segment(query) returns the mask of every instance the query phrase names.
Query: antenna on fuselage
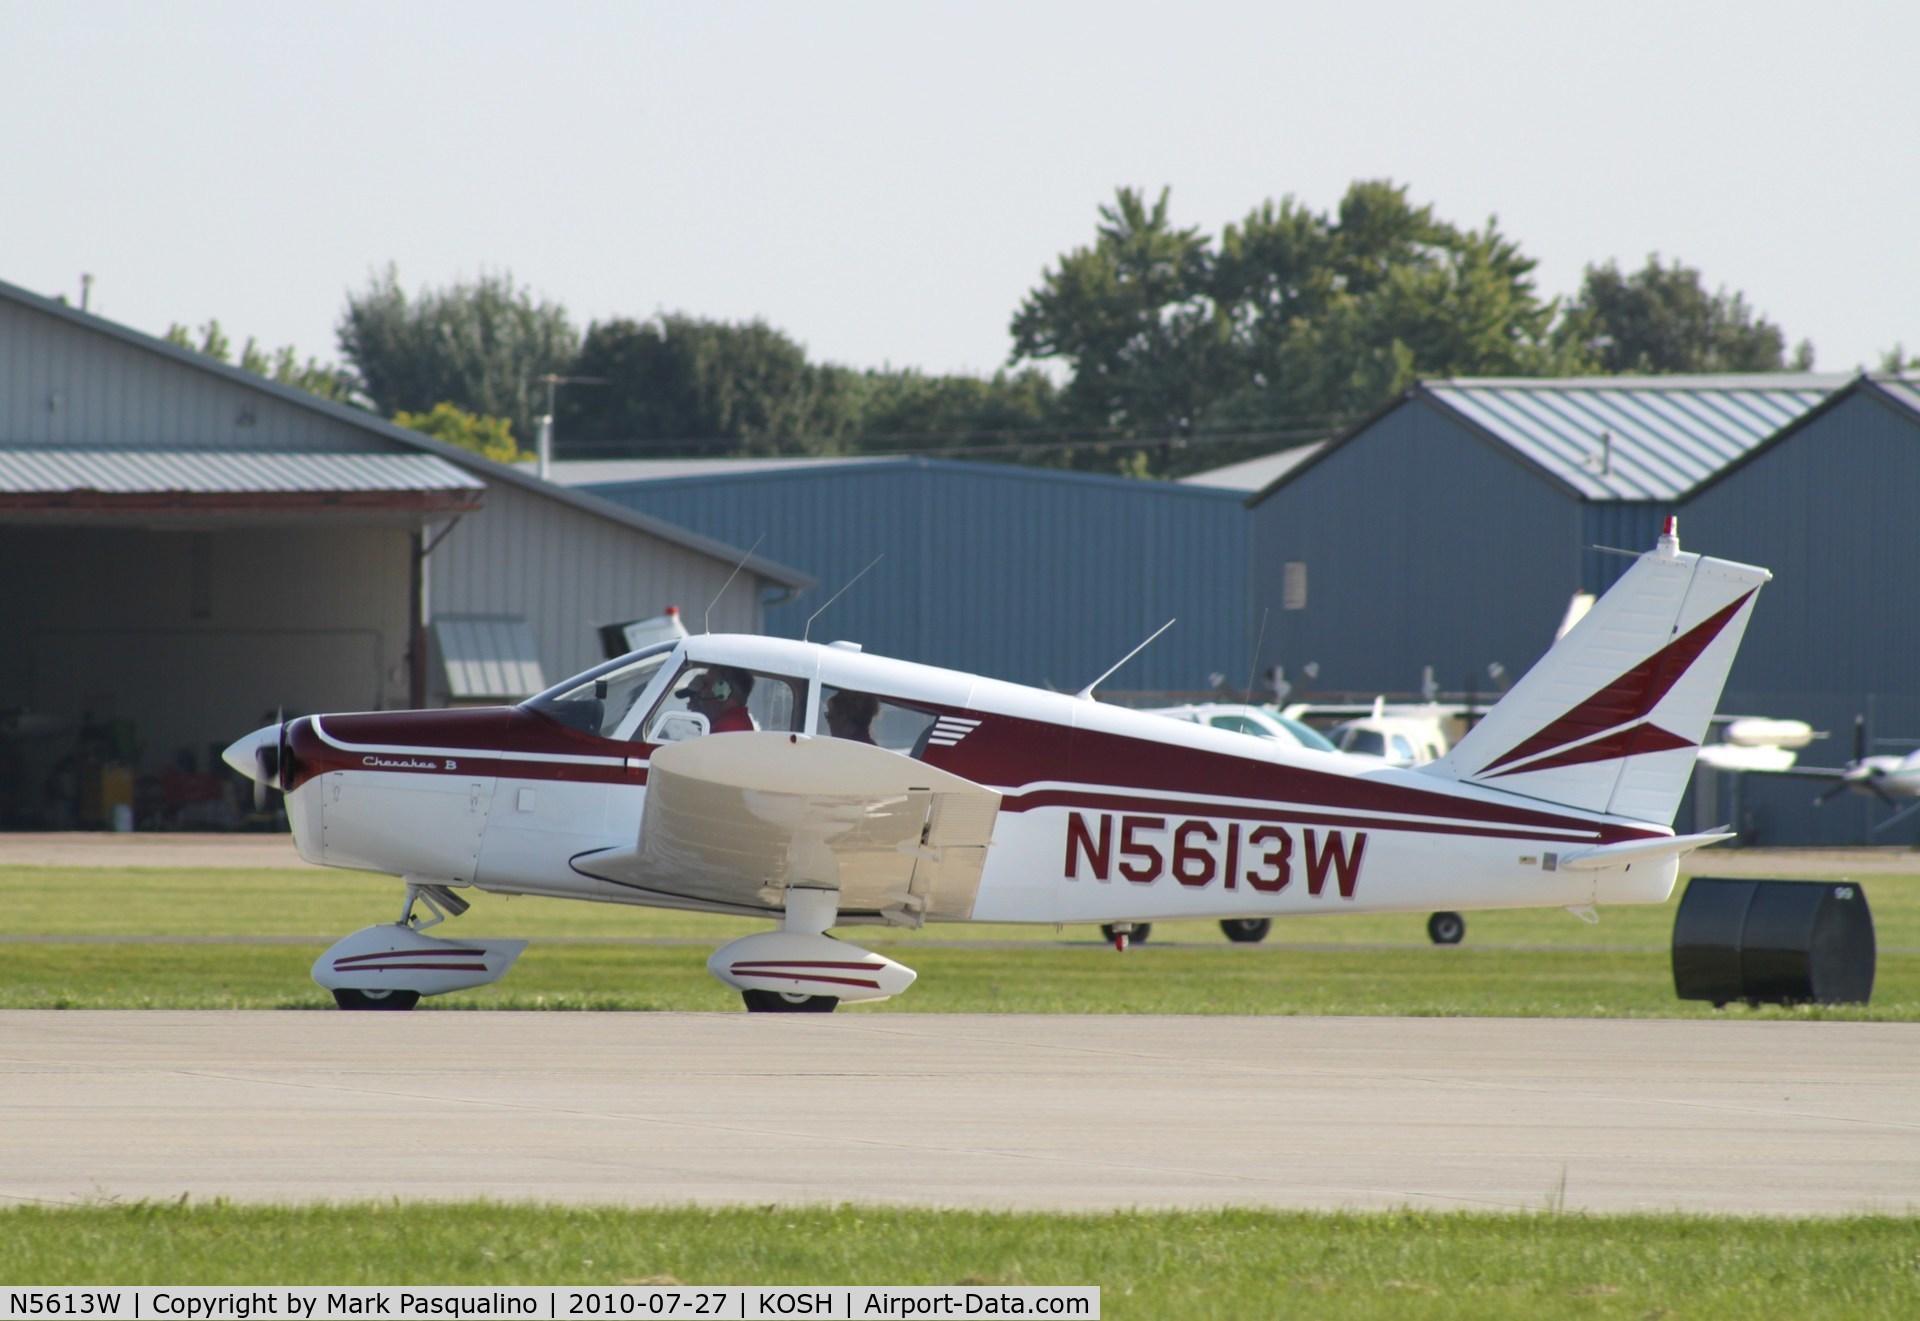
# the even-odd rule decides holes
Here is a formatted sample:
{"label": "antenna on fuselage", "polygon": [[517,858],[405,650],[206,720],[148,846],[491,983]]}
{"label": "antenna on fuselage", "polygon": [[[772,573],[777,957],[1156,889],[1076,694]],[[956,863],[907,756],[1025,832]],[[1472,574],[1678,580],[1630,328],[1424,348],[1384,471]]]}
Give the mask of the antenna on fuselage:
{"label": "antenna on fuselage", "polygon": [[1122,667],[1136,655],[1143,650],[1176,622],[1177,617],[1169,620],[1130,651],[1111,667],[1074,694],[1078,699],[1092,700],[1094,688],[1108,677]]}
{"label": "antenna on fuselage", "polygon": [[1262,618],[1253,654],[1250,658],[1249,675],[1242,706],[1252,707],[1251,695],[1257,672],[1258,661],[1270,612],[1270,606],[1263,609]]}
{"label": "antenna on fuselage", "polygon": [[840,589],[809,616],[803,629],[803,642],[808,641],[812,622],[872,568],[885,558],[884,552],[872,560]]}
{"label": "antenna on fuselage", "polygon": [[745,552],[720,590],[710,602],[703,616],[703,634],[711,634],[710,621],[711,611],[724,594],[746,563],[765,539],[766,534],[762,533],[752,546]]}

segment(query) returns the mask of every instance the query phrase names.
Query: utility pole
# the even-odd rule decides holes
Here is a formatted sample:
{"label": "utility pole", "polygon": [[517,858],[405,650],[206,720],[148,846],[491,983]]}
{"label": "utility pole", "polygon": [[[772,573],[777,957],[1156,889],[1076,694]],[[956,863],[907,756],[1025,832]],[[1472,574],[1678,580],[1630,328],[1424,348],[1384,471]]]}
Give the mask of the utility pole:
{"label": "utility pole", "polygon": [[549,479],[553,445],[554,418],[558,385],[569,384],[603,385],[608,383],[604,378],[573,377],[549,373],[536,379],[547,385],[547,410],[538,420],[536,448],[537,452],[537,475],[544,480]]}

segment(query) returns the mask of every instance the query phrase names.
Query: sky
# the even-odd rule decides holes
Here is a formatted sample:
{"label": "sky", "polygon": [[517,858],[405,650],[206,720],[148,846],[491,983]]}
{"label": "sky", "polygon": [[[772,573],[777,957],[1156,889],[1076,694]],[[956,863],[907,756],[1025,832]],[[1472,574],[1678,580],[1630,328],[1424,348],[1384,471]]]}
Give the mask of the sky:
{"label": "sky", "polygon": [[91,311],[149,333],[217,318],[232,337],[331,361],[346,296],[392,264],[409,293],[504,271],[576,323],[670,312],[731,321],[761,318],[806,346],[814,361],[985,374],[1007,365],[1011,316],[1061,254],[1088,243],[1116,187],[1170,188],[1173,218],[1210,234],[1283,195],[1326,211],[1355,179],[1390,178],[1456,225],[1496,222],[1532,258],[1543,296],[1573,294],[1588,263],[1680,259],[1815,350],[1819,371],[1873,367],[1896,342],[1920,355],[1919,5],[1903,0],[1496,3],[1060,2],[593,3],[581,0],[305,4],[0,0],[0,280],[77,303],[88,273]]}

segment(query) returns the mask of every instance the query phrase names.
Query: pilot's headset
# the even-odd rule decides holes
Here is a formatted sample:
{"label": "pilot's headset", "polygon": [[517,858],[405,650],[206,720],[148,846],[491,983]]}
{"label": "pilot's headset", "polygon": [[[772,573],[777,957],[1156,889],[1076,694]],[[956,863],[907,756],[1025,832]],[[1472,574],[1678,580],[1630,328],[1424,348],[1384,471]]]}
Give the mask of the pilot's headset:
{"label": "pilot's headset", "polygon": [[707,695],[713,702],[723,704],[728,702],[734,697],[734,683],[722,672],[717,670],[709,673],[707,677],[706,690]]}

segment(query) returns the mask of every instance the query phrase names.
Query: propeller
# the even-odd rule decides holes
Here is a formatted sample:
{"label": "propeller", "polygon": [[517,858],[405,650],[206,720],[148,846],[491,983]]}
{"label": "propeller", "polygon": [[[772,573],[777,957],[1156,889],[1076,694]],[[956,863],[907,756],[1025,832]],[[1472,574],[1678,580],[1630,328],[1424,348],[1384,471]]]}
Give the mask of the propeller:
{"label": "propeller", "polygon": [[276,708],[277,737],[273,745],[261,745],[256,752],[256,761],[260,774],[254,777],[253,796],[255,813],[265,813],[268,787],[283,788],[282,769],[287,763],[288,729],[283,705]]}
{"label": "propeller", "polygon": [[1869,744],[1866,718],[1864,714],[1856,714],[1854,723],[1853,756],[1834,784],[1814,799],[1815,804],[1824,804],[1843,792],[1863,784],[1882,801],[1888,801],[1884,793],[1872,779],[1880,773],[1878,769],[1865,766]]}

